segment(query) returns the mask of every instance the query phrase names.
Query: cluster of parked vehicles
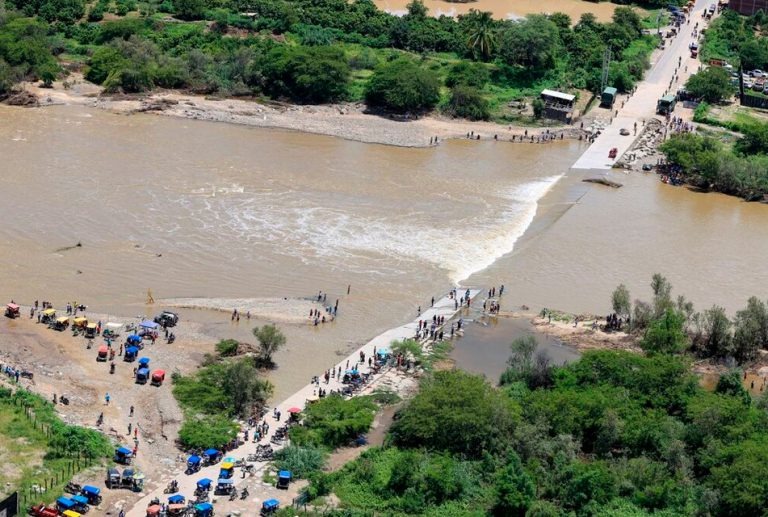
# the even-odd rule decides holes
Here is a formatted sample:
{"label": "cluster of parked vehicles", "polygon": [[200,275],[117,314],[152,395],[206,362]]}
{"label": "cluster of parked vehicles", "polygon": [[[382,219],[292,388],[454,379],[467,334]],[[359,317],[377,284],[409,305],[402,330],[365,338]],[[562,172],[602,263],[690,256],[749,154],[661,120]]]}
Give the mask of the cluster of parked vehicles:
{"label": "cluster of parked vehicles", "polygon": [[29,508],[28,513],[34,517],[79,517],[88,512],[92,506],[96,506],[100,504],[102,499],[99,488],[90,485],[82,486],[71,483],[64,490],[72,496],[68,497],[64,496],[58,498],[54,505],[39,504]]}
{"label": "cluster of parked vehicles", "polygon": [[[766,86],[766,82],[768,79],[768,73],[759,69],[756,69],[742,74],[741,78],[745,89],[749,89],[758,92],[768,93],[768,89]],[[732,82],[737,85],[739,80],[739,73],[737,72],[731,72]]]}

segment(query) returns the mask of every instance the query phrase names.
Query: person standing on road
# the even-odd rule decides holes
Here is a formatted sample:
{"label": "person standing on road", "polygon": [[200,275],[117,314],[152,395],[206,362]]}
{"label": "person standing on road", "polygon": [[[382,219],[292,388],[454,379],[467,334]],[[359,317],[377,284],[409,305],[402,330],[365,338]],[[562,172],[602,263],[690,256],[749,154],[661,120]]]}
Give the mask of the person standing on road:
{"label": "person standing on road", "polygon": [[107,392],[105,396],[105,404],[107,405],[111,404],[110,403],[111,398],[109,393]]}

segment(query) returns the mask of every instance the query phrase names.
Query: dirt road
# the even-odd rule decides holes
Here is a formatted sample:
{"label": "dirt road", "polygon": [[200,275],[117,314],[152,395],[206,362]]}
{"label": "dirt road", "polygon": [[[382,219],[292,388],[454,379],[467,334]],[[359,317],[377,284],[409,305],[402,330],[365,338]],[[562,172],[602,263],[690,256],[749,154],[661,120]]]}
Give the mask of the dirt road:
{"label": "dirt road", "polygon": [[[173,442],[181,423],[181,412],[171,392],[170,374],[175,371],[185,373],[195,369],[204,353],[213,349],[213,341],[208,344],[188,339],[193,333],[192,324],[182,325],[176,330],[177,340],[171,346],[159,339],[154,345],[148,344],[139,357],[149,357],[151,369],[160,368],[167,370],[166,382],[160,387],[136,384],[132,373],[136,363],[125,363],[120,356],[115,356],[116,374],[109,374],[109,362],[96,362],[97,349],[103,340],[95,340],[91,349],[87,349],[87,341],[81,337],[73,337],[71,330],[60,332],[54,331],[32,319],[22,318],[14,320],[4,318],[0,319],[0,362],[34,371],[34,381],[21,379],[21,384],[52,401],[54,392],[59,399],[64,394],[71,400],[68,406],[58,404],[57,411],[66,422],[96,429],[98,415],[103,412],[104,420],[99,429],[119,443],[132,448],[134,444],[134,429],[138,428],[138,451],[136,467],[147,476],[146,482],[151,488],[168,472],[175,471],[178,452]],[[136,499],[135,495],[126,491],[105,491],[103,510]],[[77,481],[104,487],[104,472],[99,472],[95,479],[77,478]],[[105,405],[105,397],[108,392],[111,398],[110,405]],[[134,417],[129,416],[130,406],[134,406]],[[128,434],[129,422],[133,433]]]}

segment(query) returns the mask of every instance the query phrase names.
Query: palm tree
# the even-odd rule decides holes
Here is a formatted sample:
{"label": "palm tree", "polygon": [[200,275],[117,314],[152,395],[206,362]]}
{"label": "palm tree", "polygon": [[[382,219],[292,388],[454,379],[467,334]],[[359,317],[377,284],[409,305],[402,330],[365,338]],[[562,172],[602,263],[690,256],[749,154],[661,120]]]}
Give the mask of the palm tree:
{"label": "palm tree", "polygon": [[490,12],[479,12],[475,10],[471,10],[466,16],[471,19],[468,20],[470,25],[468,41],[468,46],[476,58],[479,57],[486,62],[490,58],[496,43],[496,25]]}

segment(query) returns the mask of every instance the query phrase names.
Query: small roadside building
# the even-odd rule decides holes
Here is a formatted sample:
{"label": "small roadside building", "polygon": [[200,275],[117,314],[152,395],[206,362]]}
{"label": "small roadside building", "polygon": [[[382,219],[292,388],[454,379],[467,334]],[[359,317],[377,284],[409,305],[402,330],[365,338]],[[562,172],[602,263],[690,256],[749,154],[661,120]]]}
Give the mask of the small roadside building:
{"label": "small roadside building", "polygon": [[571,123],[576,98],[575,95],[565,93],[553,90],[546,89],[541,92],[540,97],[544,104],[544,117],[550,119],[559,120],[567,123]]}

